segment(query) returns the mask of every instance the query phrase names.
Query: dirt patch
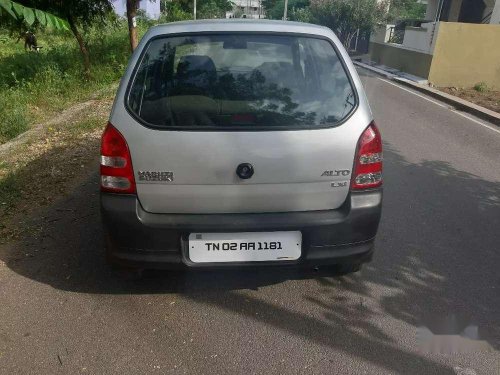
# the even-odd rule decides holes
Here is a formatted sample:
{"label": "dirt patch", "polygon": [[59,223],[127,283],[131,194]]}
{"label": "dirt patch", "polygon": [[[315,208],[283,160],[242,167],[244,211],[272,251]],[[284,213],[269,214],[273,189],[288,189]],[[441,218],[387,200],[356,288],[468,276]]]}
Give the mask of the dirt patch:
{"label": "dirt patch", "polygon": [[452,95],[456,96],[496,112],[500,114],[500,91],[487,90],[483,92],[480,92],[472,88],[466,89],[451,87],[447,88],[439,88],[440,90]]}
{"label": "dirt patch", "polygon": [[33,132],[25,142],[15,142],[2,152],[0,157],[0,242],[18,238],[27,231],[37,230],[28,226],[29,219],[35,211],[66,195],[70,191],[91,174],[97,172],[100,137],[107,120],[112,103],[112,97],[93,101],[68,112]]}

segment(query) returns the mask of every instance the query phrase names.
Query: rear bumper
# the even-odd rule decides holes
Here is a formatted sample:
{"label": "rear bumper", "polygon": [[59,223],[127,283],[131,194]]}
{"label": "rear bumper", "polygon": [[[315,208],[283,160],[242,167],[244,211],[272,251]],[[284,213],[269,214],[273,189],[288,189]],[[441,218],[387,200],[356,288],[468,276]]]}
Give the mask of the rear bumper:
{"label": "rear bumper", "polygon": [[[110,260],[114,262],[148,268],[224,268],[254,266],[316,266],[341,263],[362,263],[370,260],[373,252],[373,243],[381,215],[382,190],[351,193],[345,203],[337,210],[276,213],[228,214],[154,214],[144,211],[136,197],[132,195],[101,194],[101,212]],[[302,234],[302,255],[297,261],[238,263],[194,263],[189,260],[187,241],[190,232],[240,232],[263,231],[287,231],[301,230]]]}

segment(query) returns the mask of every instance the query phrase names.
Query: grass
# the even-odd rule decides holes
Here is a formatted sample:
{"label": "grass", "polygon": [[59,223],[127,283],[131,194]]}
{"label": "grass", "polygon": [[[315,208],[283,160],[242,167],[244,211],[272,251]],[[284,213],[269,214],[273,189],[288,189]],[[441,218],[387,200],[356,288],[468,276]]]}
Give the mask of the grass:
{"label": "grass", "polygon": [[481,93],[488,91],[488,87],[486,83],[484,82],[478,82],[480,83],[476,83],[473,87],[473,89]]}
{"label": "grass", "polygon": [[1,154],[0,174],[0,244],[8,240],[16,238],[22,234],[30,213],[44,207],[65,194],[80,183],[83,178],[97,172],[100,136],[106,124],[113,98],[113,94],[108,93],[107,97],[96,100],[89,106],[74,112],[63,121],[53,123],[48,127],[41,128],[38,135],[26,143],[20,143],[12,146],[8,153]]}
{"label": "grass", "polygon": [[52,117],[58,112],[74,103],[88,99],[97,91],[101,90],[118,81],[123,73],[130,54],[126,24],[122,22],[118,28],[97,28],[89,30],[86,35],[92,66],[89,80],[83,75],[82,58],[75,39],[69,32],[37,32],[38,44],[44,47],[39,53],[25,51],[22,41],[16,43],[15,39],[0,31],[0,100],[0,145],[28,129],[35,124]]}
{"label": "grass", "polygon": [[[124,21],[116,28],[93,28],[85,34],[92,64],[90,78],[84,77],[81,53],[75,40],[71,33],[51,32],[37,32],[38,44],[43,47],[40,53],[26,52],[22,42],[18,43],[0,28],[0,145],[38,124],[51,119],[50,125],[41,126],[23,142],[13,144],[5,151],[0,150],[0,242],[21,235],[21,223],[30,212],[48,204],[72,188],[80,179],[97,170],[100,136],[108,118],[117,84],[123,73],[130,55],[127,26]],[[65,118],[58,116],[61,111],[90,98],[91,104],[81,107],[73,107],[65,112]],[[143,34],[149,25],[139,23],[139,35]]]}
{"label": "grass", "polygon": [[14,173],[10,173],[3,177],[0,181],[0,205],[2,206],[2,210],[9,210],[16,201],[20,198],[21,194],[21,190],[19,184],[19,180],[15,177],[17,177]]}
{"label": "grass", "polygon": [[459,88],[455,87],[441,88],[439,89],[452,95],[457,96],[461,98],[491,110],[495,112],[500,113],[500,90],[498,90],[493,87],[486,86],[486,84],[477,84],[473,87],[467,88]]}

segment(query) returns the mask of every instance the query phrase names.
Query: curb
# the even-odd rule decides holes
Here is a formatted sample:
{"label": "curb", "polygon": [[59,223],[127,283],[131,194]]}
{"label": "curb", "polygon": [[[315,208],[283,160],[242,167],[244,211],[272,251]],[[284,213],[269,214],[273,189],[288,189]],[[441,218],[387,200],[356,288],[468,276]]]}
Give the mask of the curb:
{"label": "curb", "polygon": [[500,127],[500,114],[493,111],[457,97],[423,85],[415,83],[387,72],[381,69],[356,61],[352,61],[355,65],[368,70],[391,80],[440,100],[451,105],[455,108],[471,114],[477,117],[488,121]]}

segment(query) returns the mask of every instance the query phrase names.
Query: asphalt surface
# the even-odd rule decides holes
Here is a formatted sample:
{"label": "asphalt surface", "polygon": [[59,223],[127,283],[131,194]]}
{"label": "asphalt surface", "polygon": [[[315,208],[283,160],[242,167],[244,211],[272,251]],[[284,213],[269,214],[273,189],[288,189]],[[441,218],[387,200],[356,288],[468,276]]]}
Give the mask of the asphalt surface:
{"label": "asphalt surface", "polygon": [[[385,202],[374,261],[353,276],[275,271],[228,273],[147,273],[142,281],[125,281],[116,277],[103,262],[96,175],[92,175],[76,189],[32,219],[38,230],[26,234],[22,241],[3,248],[0,254],[0,374],[210,373],[231,374],[275,373],[284,374],[500,374],[500,133],[430,101],[364,72],[363,80],[385,142]],[[442,335],[424,345],[422,339],[430,331]],[[463,336],[475,337],[477,327],[478,340],[450,335],[464,332]]]}

